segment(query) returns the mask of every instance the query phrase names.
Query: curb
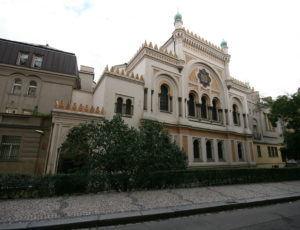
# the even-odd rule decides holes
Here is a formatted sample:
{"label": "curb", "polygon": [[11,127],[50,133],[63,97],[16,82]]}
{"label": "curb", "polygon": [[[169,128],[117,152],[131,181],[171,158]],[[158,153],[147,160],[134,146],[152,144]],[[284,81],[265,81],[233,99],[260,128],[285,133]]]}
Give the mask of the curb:
{"label": "curb", "polygon": [[26,222],[10,223],[0,224],[0,230],[33,229],[71,229],[95,227],[124,224],[141,222],[154,220],[171,218],[192,215],[212,212],[216,212],[237,209],[272,204],[300,200],[300,193],[294,193],[293,195],[287,196],[282,195],[278,196],[272,196],[268,197],[247,199],[223,202],[212,202],[192,205],[178,206],[163,208],[140,211],[125,212],[99,215],[84,216],[80,217],[66,218],[47,220]]}

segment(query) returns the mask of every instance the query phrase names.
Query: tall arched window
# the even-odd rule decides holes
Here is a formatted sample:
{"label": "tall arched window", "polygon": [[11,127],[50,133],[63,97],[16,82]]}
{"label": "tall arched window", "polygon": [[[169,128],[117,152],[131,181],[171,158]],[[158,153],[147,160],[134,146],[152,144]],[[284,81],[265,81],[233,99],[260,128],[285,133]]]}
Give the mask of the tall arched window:
{"label": "tall arched window", "polygon": [[131,105],[132,103],[130,99],[127,99],[126,102],[126,113],[127,115],[131,115]]}
{"label": "tall arched window", "polygon": [[213,103],[212,112],[212,120],[217,121],[218,120],[217,107],[217,101],[215,98],[212,103]]}
{"label": "tall arched window", "polygon": [[242,143],[238,143],[238,147],[237,145],[238,149],[238,156],[240,161],[243,160],[243,154],[242,147]]}
{"label": "tall arched window", "polygon": [[117,100],[116,111],[116,113],[121,114],[122,114],[122,111],[123,99],[119,97]]}
{"label": "tall arched window", "polygon": [[201,118],[203,118],[207,119],[207,100],[205,96],[204,95],[201,99]]}
{"label": "tall arched window", "polygon": [[235,125],[239,125],[238,118],[238,109],[237,105],[234,104],[233,107],[233,121]]}
{"label": "tall arched window", "polygon": [[223,155],[223,145],[222,141],[219,141],[218,144],[218,156],[219,160],[224,160]]}
{"label": "tall arched window", "polygon": [[208,140],[206,143],[206,147],[207,159],[208,161],[212,161],[213,159],[212,152],[212,148],[211,141]]}
{"label": "tall arched window", "polygon": [[168,103],[169,96],[169,92],[168,85],[167,87],[164,83],[161,87],[160,102],[160,110],[164,111],[168,111],[169,109],[169,101]]}
{"label": "tall arched window", "polygon": [[18,78],[14,80],[13,88],[12,89],[12,93],[15,94],[21,94],[21,91],[22,83],[21,79],[18,79]]}
{"label": "tall arched window", "polygon": [[194,140],[193,144],[193,148],[194,158],[195,160],[199,160],[200,158],[199,145],[199,141],[198,140]]}
{"label": "tall arched window", "polygon": [[189,94],[188,108],[189,116],[193,116],[194,118],[195,114],[195,99],[193,94]]}
{"label": "tall arched window", "polygon": [[28,88],[28,90],[27,94],[30,96],[36,96],[37,84],[35,81],[30,81]]}

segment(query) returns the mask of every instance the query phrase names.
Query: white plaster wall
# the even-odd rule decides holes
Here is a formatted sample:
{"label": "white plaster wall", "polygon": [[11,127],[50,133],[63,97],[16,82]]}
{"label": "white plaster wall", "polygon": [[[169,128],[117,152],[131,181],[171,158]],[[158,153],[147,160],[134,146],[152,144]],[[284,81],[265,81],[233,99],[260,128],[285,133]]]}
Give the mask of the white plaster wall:
{"label": "white plaster wall", "polygon": [[93,94],[89,92],[78,90],[73,90],[72,93],[72,104],[75,103],[77,103],[77,105],[81,105],[79,104],[85,105],[89,105],[89,108],[92,104],[93,106]]}
{"label": "white plaster wall", "polygon": [[93,98],[93,104],[95,108],[96,108],[98,105],[100,109],[101,108],[104,106],[105,95],[106,87],[105,89],[106,80],[102,75],[101,79],[99,79],[98,83],[100,83],[94,91]]}
{"label": "white plaster wall", "polygon": [[143,103],[144,89],[143,85],[137,83],[129,80],[121,80],[120,78],[116,78],[107,76],[105,76],[104,87],[109,90],[105,91],[103,104],[104,106],[104,114],[107,119],[112,119],[115,114],[116,116],[115,110],[116,94],[123,95],[128,97],[132,97],[134,101],[133,104],[134,108],[133,109],[133,114],[131,118],[123,116],[123,118],[127,124],[134,127],[138,127],[140,125],[140,121],[142,117],[143,111]]}

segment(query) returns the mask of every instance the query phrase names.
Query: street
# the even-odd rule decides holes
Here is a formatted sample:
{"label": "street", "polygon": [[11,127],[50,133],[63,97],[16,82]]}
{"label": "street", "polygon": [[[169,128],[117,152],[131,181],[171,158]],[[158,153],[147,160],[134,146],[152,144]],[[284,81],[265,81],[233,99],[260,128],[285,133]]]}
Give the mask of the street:
{"label": "street", "polygon": [[213,213],[177,218],[140,223],[115,226],[92,228],[94,230],[130,230],[162,230],[187,229],[191,230],[202,229],[219,229],[252,230],[264,229],[283,230],[300,229],[300,200],[295,202],[292,202],[258,207]]}

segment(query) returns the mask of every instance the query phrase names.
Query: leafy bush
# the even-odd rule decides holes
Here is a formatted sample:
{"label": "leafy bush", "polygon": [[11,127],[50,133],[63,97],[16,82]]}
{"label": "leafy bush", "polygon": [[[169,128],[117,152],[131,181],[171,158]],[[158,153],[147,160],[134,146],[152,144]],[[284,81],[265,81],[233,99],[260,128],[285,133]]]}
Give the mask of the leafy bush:
{"label": "leafy bush", "polygon": [[146,120],[139,130],[132,127],[128,127],[124,122],[120,116],[115,116],[111,121],[104,119],[102,124],[98,124],[94,122],[87,124],[83,124],[77,127],[72,128],[68,134],[66,139],[61,148],[61,155],[58,172],[69,173],[77,172],[84,173],[107,173],[113,175],[123,173],[123,174],[132,175],[160,170],[177,170],[186,168],[186,156],[182,150],[180,150],[176,144],[170,142],[168,132],[163,130],[163,125],[156,122]]}

